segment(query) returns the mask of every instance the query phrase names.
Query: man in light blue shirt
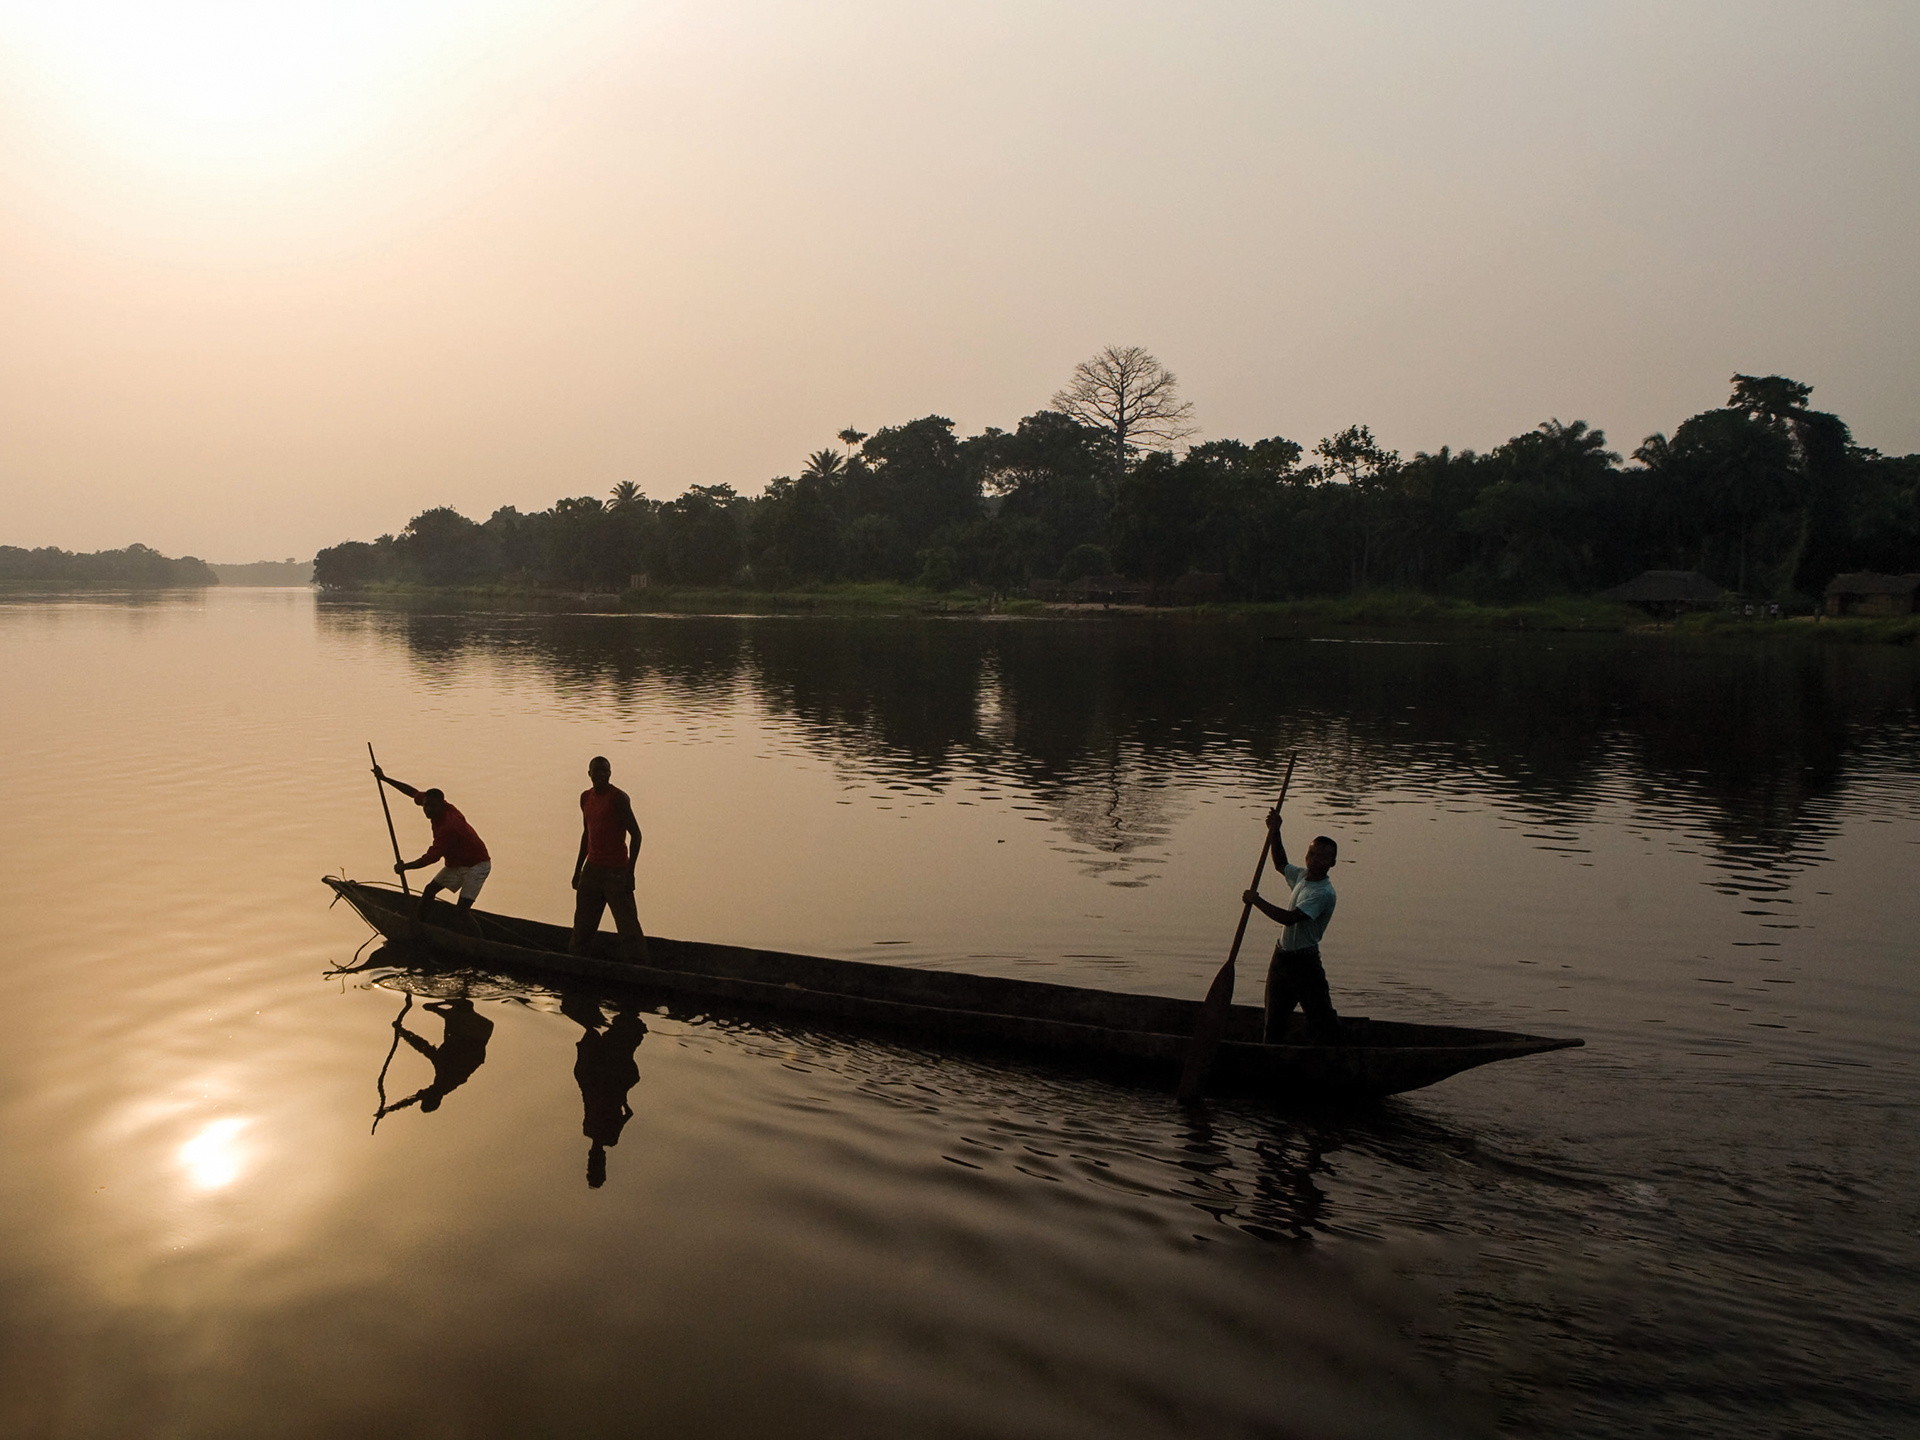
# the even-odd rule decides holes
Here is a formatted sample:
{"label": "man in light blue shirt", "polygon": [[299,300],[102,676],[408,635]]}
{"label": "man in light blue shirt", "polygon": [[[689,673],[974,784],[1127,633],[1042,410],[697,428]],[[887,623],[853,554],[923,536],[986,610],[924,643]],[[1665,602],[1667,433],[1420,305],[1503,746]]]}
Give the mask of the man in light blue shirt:
{"label": "man in light blue shirt", "polygon": [[1296,1004],[1304,1011],[1310,1037],[1318,1044],[1341,1044],[1339,1018],[1333,1006],[1318,947],[1334,912],[1337,896],[1326,875],[1337,860],[1337,843],[1325,836],[1316,836],[1307,850],[1305,867],[1290,864],[1281,837],[1279,811],[1273,810],[1266,817],[1278,870],[1292,888],[1291,909],[1266,902],[1254,889],[1244,892],[1243,900],[1285,927],[1270,962],[1265,995],[1264,1043],[1278,1043]]}

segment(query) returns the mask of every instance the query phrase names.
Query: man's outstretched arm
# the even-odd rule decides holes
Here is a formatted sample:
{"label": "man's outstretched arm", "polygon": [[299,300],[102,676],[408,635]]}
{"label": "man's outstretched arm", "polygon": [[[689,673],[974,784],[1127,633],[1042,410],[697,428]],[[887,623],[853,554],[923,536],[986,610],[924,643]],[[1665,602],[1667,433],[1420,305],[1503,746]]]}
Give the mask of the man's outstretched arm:
{"label": "man's outstretched arm", "polygon": [[397,873],[407,870],[420,869],[444,859],[444,850],[439,839],[435,838],[426,852],[416,860],[397,864],[395,868]]}
{"label": "man's outstretched arm", "polygon": [[420,792],[412,786],[386,775],[376,764],[373,770],[378,780],[410,798],[417,799]]}

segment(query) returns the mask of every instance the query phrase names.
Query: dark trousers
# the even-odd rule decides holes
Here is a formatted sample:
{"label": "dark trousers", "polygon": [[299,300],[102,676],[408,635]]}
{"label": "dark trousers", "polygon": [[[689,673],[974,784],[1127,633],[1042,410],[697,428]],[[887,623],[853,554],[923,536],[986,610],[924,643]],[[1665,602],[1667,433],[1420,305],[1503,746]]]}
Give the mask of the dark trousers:
{"label": "dark trousers", "polygon": [[1310,1037],[1318,1044],[1340,1044],[1339,1018],[1331,1003],[1329,986],[1317,947],[1289,951],[1276,948],[1269,966],[1265,994],[1264,1042],[1279,1043],[1297,1003],[1304,1012]]}
{"label": "dark trousers", "polygon": [[581,867],[576,892],[576,907],[569,949],[575,953],[590,954],[603,912],[611,908],[622,943],[622,950],[628,960],[641,961],[646,958],[646,940],[637,915],[632,876],[628,870],[586,864]]}

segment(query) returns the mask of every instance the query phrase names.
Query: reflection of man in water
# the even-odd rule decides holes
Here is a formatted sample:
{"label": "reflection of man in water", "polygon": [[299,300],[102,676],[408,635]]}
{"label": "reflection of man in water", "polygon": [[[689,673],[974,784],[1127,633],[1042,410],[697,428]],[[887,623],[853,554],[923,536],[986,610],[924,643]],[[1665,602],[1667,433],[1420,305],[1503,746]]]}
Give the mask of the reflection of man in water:
{"label": "reflection of man in water", "polygon": [[409,1030],[398,1019],[393,1024],[400,1037],[429,1060],[434,1070],[434,1081],[411,1096],[387,1107],[383,1114],[417,1103],[424,1112],[436,1111],[445,1095],[464,1083],[484,1062],[494,1022],[477,1012],[470,1000],[462,998],[428,1003],[422,1008],[439,1014],[444,1026],[443,1040],[437,1047]]}
{"label": "reflection of man in water", "polygon": [[590,787],[580,795],[583,829],[572,882],[577,894],[575,918],[568,948],[575,954],[590,954],[603,910],[612,909],[619,935],[622,955],[629,962],[644,964],[648,961],[647,941],[638,919],[634,896],[636,868],[643,838],[627,793],[610,783],[611,765],[605,757],[596,757],[589,762]]}
{"label": "reflection of man in water", "polygon": [[1296,1003],[1304,1010],[1310,1036],[1319,1044],[1340,1044],[1339,1022],[1318,948],[1336,905],[1336,894],[1326,875],[1337,860],[1337,843],[1325,836],[1316,836],[1307,850],[1305,867],[1289,864],[1281,835],[1278,809],[1267,814],[1273,856],[1284,879],[1292,888],[1292,908],[1276,906],[1249,889],[1242,899],[1286,927],[1275,949],[1267,976],[1264,1042],[1279,1043]]}
{"label": "reflection of man in water", "polygon": [[562,1011],[582,1026],[584,1032],[577,1043],[574,1075],[580,1088],[584,1107],[583,1132],[590,1141],[586,1180],[591,1188],[600,1188],[606,1179],[606,1148],[615,1145],[633,1111],[626,1101],[629,1090],[639,1079],[635,1051],[648,1030],[636,1011],[622,1009],[609,1025],[595,1003],[570,994],[562,998]]}

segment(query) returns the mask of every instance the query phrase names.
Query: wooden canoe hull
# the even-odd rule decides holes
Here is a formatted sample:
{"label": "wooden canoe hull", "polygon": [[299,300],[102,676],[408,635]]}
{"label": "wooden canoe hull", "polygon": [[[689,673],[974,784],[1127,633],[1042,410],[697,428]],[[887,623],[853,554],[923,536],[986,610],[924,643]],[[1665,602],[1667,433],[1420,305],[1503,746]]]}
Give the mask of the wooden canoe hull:
{"label": "wooden canoe hull", "polygon": [[[649,965],[634,965],[619,959],[616,936],[602,932],[593,955],[569,955],[567,928],[475,910],[478,935],[453,927],[454,907],[436,901],[418,935],[410,934],[413,900],[390,888],[328,877],[324,881],[378,932],[397,944],[429,947],[443,961],[550,974],[847,1020],[1041,1054],[1127,1065],[1173,1077],[1185,1058],[1200,1002],[1030,981],[833,959],[649,936]],[[1343,1018],[1343,1045],[1260,1044],[1262,1013],[1257,1007],[1235,1005],[1215,1061],[1211,1088],[1297,1100],[1365,1099],[1413,1090],[1492,1061],[1582,1045],[1582,1041],[1497,1031]]]}

